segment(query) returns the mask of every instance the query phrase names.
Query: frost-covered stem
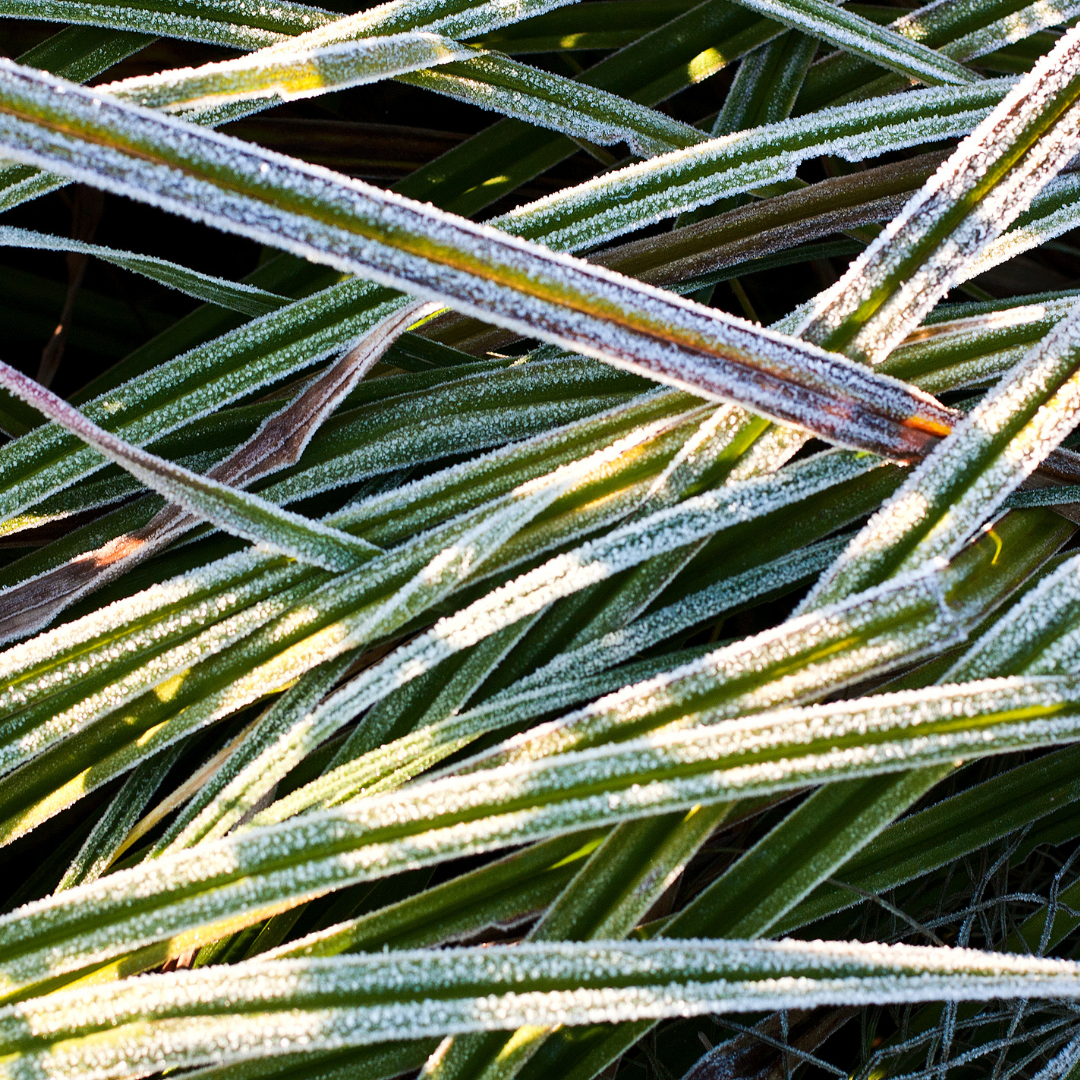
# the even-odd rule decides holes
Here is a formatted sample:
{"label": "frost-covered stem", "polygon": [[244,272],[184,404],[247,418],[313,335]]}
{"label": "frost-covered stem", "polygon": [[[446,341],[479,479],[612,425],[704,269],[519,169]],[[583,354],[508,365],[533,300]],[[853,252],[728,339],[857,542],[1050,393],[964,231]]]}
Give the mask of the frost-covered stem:
{"label": "frost-covered stem", "polygon": [[604,270],[386,192],[179,121],[104,98],[73,85],[7,62],[0,65],[0,144],[15,157],[172,210],[453,306],[523,333],[540,337],[701,395],[736,401],[771,417],[806,428],[831,441],[869,449],[904,460],[921,457],[927,445],[950,428],[955,416],[926,396],[798,340],[780,335]]}
{"label": "frost-covered stem", "polygon": [[1080,29],[1073,29],[1037,64],[960,146],[834,286],[817,297],[795,332],[806,339],[876,364],[902,340],[960,277],[967,265],[1007,228],[1080,149],[1080,108],[1074,104],[1080,92]]}

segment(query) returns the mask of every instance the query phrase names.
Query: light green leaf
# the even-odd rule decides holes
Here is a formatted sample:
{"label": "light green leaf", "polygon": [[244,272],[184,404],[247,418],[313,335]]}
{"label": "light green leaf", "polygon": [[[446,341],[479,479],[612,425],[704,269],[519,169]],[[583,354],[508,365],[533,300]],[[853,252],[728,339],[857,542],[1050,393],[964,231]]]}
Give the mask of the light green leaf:
{"label": "light green leaf", "polygon": [[239,58],[106,84],[97,89],[136,104],[175,111],[205,111],[240,102],[257,102],[266,107],[280,101],[290,101],[360,85],[419,68],[465,60],[475,56],[476,50],[439,35],[421,31],[349,41],[340,41],[318,46],[305,45],[303,36],[292,43],[287,51],[270,49],[258,51]]}

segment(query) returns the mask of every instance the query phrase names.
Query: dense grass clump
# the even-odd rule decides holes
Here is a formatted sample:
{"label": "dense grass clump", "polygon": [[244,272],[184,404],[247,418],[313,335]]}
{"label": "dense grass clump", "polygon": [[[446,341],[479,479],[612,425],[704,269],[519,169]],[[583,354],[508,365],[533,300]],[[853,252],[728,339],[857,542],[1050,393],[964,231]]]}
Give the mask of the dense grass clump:
{"label": "dense grass clump", "polygon": [[16,1080],[556,1080],[861,1080],[1080,1076],[1080,550],[1080,287],[1080,32],[1074,0],[937,0],[922,7],[791,0],[395,0],[357,12],[282,0],[0,0],[0,696],[0,1076]]}

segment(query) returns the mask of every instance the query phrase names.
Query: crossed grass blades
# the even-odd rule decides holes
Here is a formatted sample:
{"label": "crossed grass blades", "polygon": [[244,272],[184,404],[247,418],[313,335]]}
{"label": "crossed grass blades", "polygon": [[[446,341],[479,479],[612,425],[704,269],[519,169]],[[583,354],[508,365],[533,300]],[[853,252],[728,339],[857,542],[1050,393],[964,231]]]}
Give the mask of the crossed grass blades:
{"label": "crossed grass blades", "polygon": [[[1071,449],[1080,396],[1080,254],[1069,242],[1080,221],[1080,3],[944,0],[916,9],[803,0],[395,1],[355,13],[293,3],[0,0],[10,58],[0,60],[0,245],[10,352],[0,367],[0,841],[7,897],[0,923],[0,1074],[29,1080],[189,1075],[204,1080],[663,1078],[980,1075],[1055,1080],[1080,1073],[1080,658],[1080,458]],[[100,235],[120,213],[154,225],[123,247]],[[372,125],[364,107],[397,101],[399,127]],[[32,328],[44,296],[58,325],[47,345]],[[177,219],[198,223],[197,244],[168,243]],[[135,330],[107,289],[138,295]]]}

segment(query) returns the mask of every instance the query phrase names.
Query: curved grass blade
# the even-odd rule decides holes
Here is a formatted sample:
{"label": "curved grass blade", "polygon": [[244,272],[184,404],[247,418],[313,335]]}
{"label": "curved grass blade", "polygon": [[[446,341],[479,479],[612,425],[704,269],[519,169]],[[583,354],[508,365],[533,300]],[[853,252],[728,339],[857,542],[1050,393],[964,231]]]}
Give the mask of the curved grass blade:
{"label": "curved grass blade", "polygon": [[[210,370],[225,372],[250,350],[261,356],[258,365],[249,358],[247,370],[254,376],[261,374],[260,365],[270,365],[272,361],[293,360],[292,366],[276,367],[268,378],[279,377],[296,370],[296,358],[305,363],[324,355],[326,331],[311,325],[319,321],[356,319],[364,326],[364,304],[374,307],[385,298],[369,287],[353,283],[331,289],[282,313],[222,339],[221,343],[194,350],[192,354],[163,367],[161,375],[103,395],[100,404],[91,406],[90,416],[107,429],[121,431],[129,441],[142,441],[142,432],[162,432],[199,415],[200,404],[217,385],[208,378]],[[56,440],[57,431],[41,432],[1,453],[7,476],[17,478],[27,465],[16,465],[11,456],[29,455],[34,462],[43,461],[44,443]],[[193,394],[189,409],[176,411],[177,405],[149,413],[142,424],[131,424],[147,406],[140,403],[148,395],[163,394],[163,379],[180,380],[175,396],[184,402],[184,393]],[[47,469],[37,475],[33,486],[22,498],[36,498],[86,472],[85,463],[75,472],[78,461],[69,461],[58,474]],[[311,334],[311,360],[302,356],[303,333]],[[257,377],[245,383],[245,393],[261,385]],[[56,462],[56,451],[48,450],[44,461]],[[633,262],[626,266],[627,272],[641,272]],[[248,340],[256,333],[263,337],[258,343]],[[126,423],[119,426],[113,416],[125,418]],[[191,374],[181,374],[182,368],[191,366]],[[13,505],[30,505],[21,499]],[[119,401],[125,406],[119,411],[115,407]],[[11,507],[10,496],[4,509]]]}
{"label": "curved grass blade", "polygon": [[[542,943],[430,952],[422,951],[328,959],[251,961],[244,965],[150,976],[134,983],[69,991],[13,1006],[0,1015],[6,1050],[18,1055],[8,1067],[13,1077],[129,1076],[154,1068],[184,1067],[288,1051],[297,1040],[310,1050],[456,1032],[499,1030],[526,1024],[570,1024],[862,1002],[903,1003],[940,999],[976,1001],[1016,997],[1073,999],[1080,991],[1077,963],[947,948],[831,942],[725,942],[700,940],[679,947],[668,943]],[[108,1043],[94,1036],[112,1028]]]}
{"label": "curved grass blade", "polygon": [[462,37],[498,28],[561,6],[572,0],[526,0],[509,6],[492,1],[464,5],[450,0],[393,0],[344,19],[335,12],[286,0],[276,0],[271,4],[257,4],[244,0],[216,0],[210,7],[187,0],[175,0],[167,5],[84,0],[5,0],[0,14],[10,18],[41,19],[91,25],[251,49],[273,45],[320,28],[322,35],[314,43],[323,44],[363,37],[382,36],[422,29],[451,37]]}
{"label": "curved grass blade", "polygon": [[[188,635],[173,632],[182,625],[194,631],[232,612],[232,604],[249,605],[286,589],[314,572],[250,549],[177,577],[4,652],[2,672],[8,688],[1,699],[5,712],[32,704],[62,689],[76,689],[81,660],[102,674],[110,673],[117,657],[109,652],[109,644],[124,641],[124,652],[139,656],[148,644],[144,622],[158,623],[157,641],[171,645]],[[396,545],[441,523],[451,541],[457,533],[444,527],[457,515],[483,511],[485,502],[507,496],[516,486],[526,484],[615,443],[615,450],[641,448],[675,424],[688,401],[659,400],[658,396],[617,408],[593,418],[485,455],[474,461],[454,466],[389,492],[368,498],[330,518],[336,526],[371,535],[386,545]],[[440,549],[422,544],[421,565]],[[46,669],[54,674],[47,682],[36,681]],[[229,601],[213,597],[219,590]],[[54,698],[52,713],[61,707]]]}
{"label": "curved grass blade", "polygon": [[465,63],[454,63],[401,75],[399,81],[427,89],[471,104],[600,145],[625,142],[635,154],[644,158],[708,141],[708,136],[698,129],[619,96],[570,79],[564,79],[502,57],[489,55]]}
{"label": "curved grass blade", "polygon": [[[328,291],[324,296],[303,302],[291,311],[283,314],[280,319],[272,319],[240,334],[235,334],[223,339],[220,349],[226,355],[213,355],[217,347],[198,350],[191,356],[192,376],[198,384],[206,381],[206,375],[198,370],[196,364],[204,358],[218,368],[230,361],[232,355],[248,347],[247,339],[252,332],[260,332],[267,338],[260,346],[261,354],[269,359],[284,355],[276,352],[269,345],[283,337],[287,340],[291,337],[295,338],[305,326],[305,320],[332,318],[336,314],[339,319],[353,306],[359,305],[360,310],[350,312],[348,317],[363,318],[364,297],[373,290],[365,286],[357,286],[356,283]],[[160,393],[162,388],[156,385],[137,389],[134,384],[125,390],[122,396],[125,407],[117,415],[128,417],[138,416],[138,394],[147,392]],[[191,419],[193,414],[189,412],[165,416],[159,411],[147,417],[145,431],[166,431],[184,418]],[[905,97],[912,99],[918,98],[919,106],[912,115],[942,113],[945,101],[925,99],[927,95],[938,95],[939,91],[921,91]],[[111,395],[106,395],[104,399],[109,405],[109,410],[90,413],[102,425],[110,429],[115,422],[111,419],[116,399]],[[858,131],[866,128],[865,118],[853,114],[843,122],[857,125],[844,133],[844,145],[850,148],[852,135]],[[727,169],[732,161],[738,161],[741,155],[753,157],[752,148],[741,144],[732,148],[735,152],[731,159],[725,154],[722,159]],[[888,137],[881,145],[895,146],[901,134],[893,128],[882,133]],[[35,455],[40,452],[36,447],[34,439],[29,443],[22,442],[18,444],[18,453],[24,454],[32,451]],[[129,440],[139,441],[140,435],[138,429],[129,428],[124,433]],[[181,365],[175,363],[163,369],[163,374],[175,379],[174,369]],[[9,476],[18,474],[10,461],[5,464],[5,469]],[[616,203],[623,201],[628,192],[613,193],[613,198]],[[53,432],[41,433],[35,439],[48,438],[54,440],[57,434]],[[312,342],[313,359],[318,359],[320,346]],[[665,175],[664,179],[667,186],[671,187],[673,177]],[[286,347],[294,351],[297,345],[291,340]],[[51,489],[41,487],[39,482],[35,490],[44,492]],[[260,384],[256,381],[250,384],[249,389],[255,388]],[[66,472],[64,482],[68,482],[71,472]],[[744,190],[743,186],[735,185],[733,190]],[[377,290],[371,300],[376,302]],[[213,384],[208,383],[206,389],[212,388]],[[773,158],[773,171],[777,163]],[[551,237],[544,237],[549,243]],[[252,365],[249,370],[256,371]],[[155,384],[161,379],[154,379]]]}
{"label": "curved grass blade", "polygon": [[1080,400],[1080,339],[1080,305],[1076,307],[991,390],[870,521],[804,600],[804,609],[836,599],[894,573],[904,573],[942,558],[948,560],[1073,429]]}
{"label": "curved grass blade", "polygon": [[[707,653],[700,660],[607,697],[560,719],[530,730],[456,767],[461,771],[579,749],[695,717],[708,716],[719,721],[796,699],[807,700],[899,663],[901,655],[913,661],[926,650],[938,651],[964,639],[970,630],[1015,584],[1015,579],[990,584],[994,576],[985,572],[998,547],[989,541],[968,547],[947,570],[907,576],[847,598],[834,606],[798,616],[771,630]],[[1041,554],[1017,551],[1017,558],[1034,556],[1033,570],[1074,531],[1064,521],[1050,547]],[[1014,522],[1001,525],[1002,545],[1009,541],[1010,526],[1023,536],[1035,522]],[[776,664],[776,678],[766,675]]]}
{"label": "curved grass blade", "polygon": [[289,49],[267,49],[232,60],[99,86],[100,90],[145,107],[206,113],[195,120],[205,124],[215,110],[245,102],[258,103],[260,108],[393,77],[472,104],[560,131],[604,146],[625,141],[643,157],[707,141],[708,137],[699,130],[603,90],[497,56],[477,55],[477,50],[431,33],[412,33],[310,46],[307,35],[291,42]]}
{"label": "curved grass blade", "polygon": [[266,829],[257,829],[158,859],[29,905],[0,919],[4,934],[0,965],[6,996],[18,994],[39,982],[116,960],[100,977],[153,967],[169,956],[336,888],[434,862],[588,828],[744,797],[773,794],[827,779],[854,778],[1077,739],[1079,690],[1076,677],[995,680],[780,711],[722,725],[688,729],[417,785],[400,792],[374,797],[357,806]]}
{"label": "curved grass blade", "polygon": [[477,50],[432,33],[415,31],[354,41],[339,41],[317,46],[306,45],[304,36],[293,41],[289,50],[262,50],[234,59],[128,79],[98,87],[102,91],[143,106],[171,111],[205,111],[242,102],[260,102],[263,107],[356,86],[426,67],[473,58]]}
{"label": "curved grass blade", "polygon": [[[590,504],[594,471],[601,483],[609,482],[614,468],[639,465],[647,452],[670,454],[669,442],[679,443],[681,424],[663,420],[647,423],[582,460],[571,452],[571,464],[526,482],[490,504],[473,487],[473,509],[400,545],[355,572],[335,578],[264,555],[260,561],[240,563],[252,576],[243,586],[258,602],[188,641],[189,633],[171,634],[154,649],[130,655],[110,646],[97,683],[106,692],[88,695],[70,680],[78,665],[55,680],[22,680],[10,698],[15,714],[7,729],[8,764],[27,763],[7,779],[0,793],[9,839],[26,831],[163,747],[286,686],[313,667],[358,646],[391,636],[466,581],[485,558],[499,551],[512,534],[577,477],[583,481],[575,498]],[[531,557],[589,528],[621,516],[641,496],[633,489],[588,521],[571,499],[562,529],[540,528],[516,558]],[[59,636],[64,653],[95,649],[98,622],[90,620]],[[313,719],[331,733],[354,716],[340,691],[331,708]],[[35,664],[37,642],[11,650],[13,666],[22,673]],[[234,560],[226,559],[211,568],[220,587],[235,574]],[[409,516],[394,514],[391,523],[409,536]],[[353,509],[353,518],[370,521],[371,505]],[[479,636],[495,633],[500,625],[490,620]],[[241,591],[233,585],[225,595],[232,604]],[[703,528],[723,528],[723,516]],[[289,587],[283,592],[274,586],[283,576]],[[681,537],[671,534],[663,539],[678,546]],[[384,684],[376,698],[394,687]],[[28,694],[36,700],[24,710]],[[626,455],[635,446],[645,452]]]}
{"label": "curved grass blade", "polygon": [[852,161],[868,159],[889,151],[968,134],[1016,83],[1010,79],[997,79],[962,88],[931,88],[836,108],[715,139],[701,145],[612,172],[511,211],[491,221],[501,229],[561,250],[572,250],[605,241],[632,230],[731,196],[794,178],[799,165],[809,158],[832,153]]}
{"label": "curved grass blade", "polygon": [[[257,479],[296,464],[320,426],[394,341],[423,311],[423,305],[409,303],[380,322],[359,344],[308,385],[291,403],[265,420],[247,441],[205,473],[208,482],[244,489]],[[164,548],[197,524],[199,516],[174,503],[156,514],[144,527],[118,535],[96,549],[89,550],[19,586],[0,591],[0,635],[11,638],[24,635],[47,624],[70,605]]]}
{"label": "curved grass blade", "polygon": [[[235,822],[280,778],[357,713],[349,694],[340,690],[318,708],[314,708],[319,698],[339,679],[348,665],[339,659],[303,677],[284,699],[273,707],[253,735],[231,759],[220,778],[229,785],[223,792],[223,805],[207,805],[217,782],[191,808],[202,811],[189,822],[184,814],[178,828],[169,830],[166,842],[186,846],[199,841],[208,833],[219,835]],[[465,531],[417,575],[369,616],[370,636],[380,637],[380,620],[392,628],[446,596],[459,581],[468,576],[523,526],[597,465],[589,459],[575,466],[568,466],[531,490],[516,491],[506,505],[481,517],[473,529]]]}
{"label": "curved grass blade", "polygon": [[137,821],[178,759],[184,747],[184,743],[178,743],[134,769],[96,824],[56,888],[57,892],[95,880],[103,875],[114,860]]}
{"label": "curved grass blade", "polygon": [[[398,785],[459,751],[481,735],[532,720],[581,701],[607,694],[672,667],[669,656],[629,667],[612,668],[683,629],[706,620],[749,601],[769,589],[784,586],[824,567],[840,549],[828,542],[806,552],[722,582],[645,617],[590,644],[566,650],[542,668],[472,708],[430,725],[418,725],[412,733],[350,760],[334,763],[323,776],[281,800],[282,805],[268,812],[264,820],[281,820],[280,816],[341,805],[365,793]],[[687,663],[696,658],[684,653]]]}
{"label": "curved grass blade", "polygon": [[977,75],[927,46],[824,0],[737,0],[741,5],[813,37],[827,41],[845,51],[865,58],[908,77],[932,85],[964,85],[979,80]]}
{"label": "curved grass blade", "polygon": [[338,571],[353,569],[379,551],[377,547],[332,527],[288,512],[257,496],[251,495],[162,459],[105,431],[46,389],[0,361],[0,384],[96,449],[173,502],[230,532],[305,562]]}
{"label": "curved grass blade", "polygon": [[[145,375],[106,392],[81,408],[86,418],[135,445],[146,445],[275,381],[286,379],[360,341],[377,323],[403,309],[407,300],[364,282],[348,281],[266,316],[161,365]],[[0,516],[6,520],[105,465],[104,458],[58,425],[46,425],[1,448],[0,457],[6,482],[0,490]],[[16,526],[27,528],[25,519]]]}
{"label": "curved grass blade", "polygon": [[286,306],[290,300],[250,285],[233,282],[197,272],[172,262],[71,239],[57,237],[9,226],[0,226],[0,246],[87,254],[140,274],[195,298],[252,316],[259,316]]}
{"label": "curved grass blade", "polygon": [[168,4],[130,4],[84,0],[8,0],[0,11],[4,17],[53,21],[109,28],[157,37],[163,34],[188,40],[253,49],[275,43],[338,19],[335,13],[320,8],[283,0],[261,5],[241,0],[216,0],[212,6],[183,0]]}
{"label": "curved grass blade", "polygon": [[[1007,0],[984,1],[976,7],[958,4],[930,4],[900,16],[888,28],[903,36],[918,41],[955,60],[969,61],[1030,37],[1049,27],[1065,23],[1078,13],[1074,0],[1039,0],[1019,9]],[[898,75],[881,75],[876,66],[853,55],[837,52],[816,63],[811,70],[794,111],[799,114],[844,101],[862,99],[903,89],[909,82]]]}

